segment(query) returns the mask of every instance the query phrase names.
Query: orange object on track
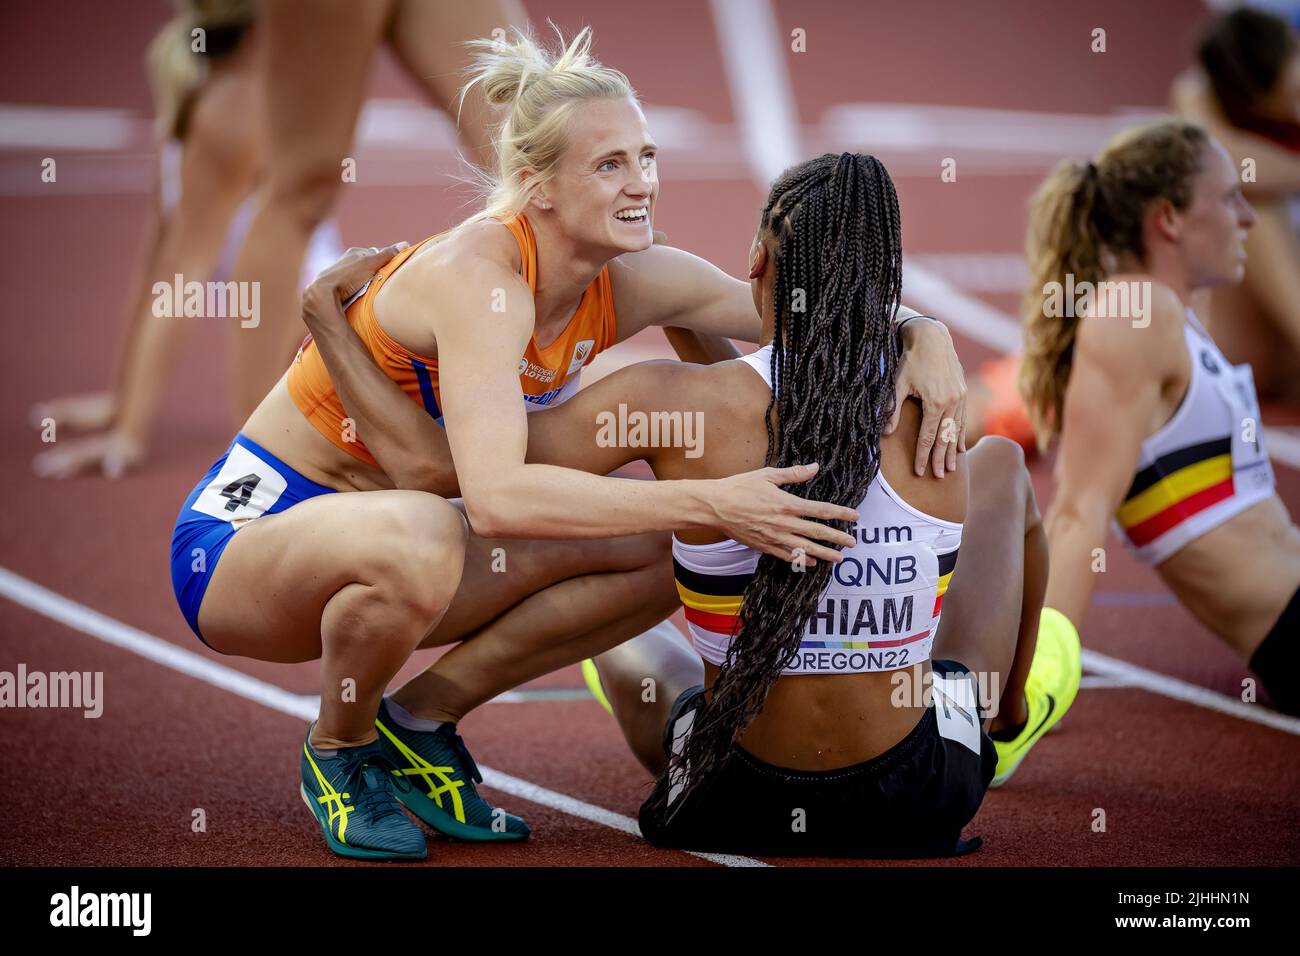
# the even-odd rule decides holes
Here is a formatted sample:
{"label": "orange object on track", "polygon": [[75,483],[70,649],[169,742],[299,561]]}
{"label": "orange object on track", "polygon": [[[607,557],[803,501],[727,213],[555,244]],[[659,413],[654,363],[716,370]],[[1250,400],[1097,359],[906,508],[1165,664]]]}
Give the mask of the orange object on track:
{"label": "orange object on track", "polygon": [[1018,353],[998,359],[989,361],[980,366],[978,378],[987,391],[988,399],[984,414],[983,432],[1008,438],[1018,443],[1029,457],[1035,454],[1037,450],[1034,430],[1023,401],[1016,386],[1020,360]]}

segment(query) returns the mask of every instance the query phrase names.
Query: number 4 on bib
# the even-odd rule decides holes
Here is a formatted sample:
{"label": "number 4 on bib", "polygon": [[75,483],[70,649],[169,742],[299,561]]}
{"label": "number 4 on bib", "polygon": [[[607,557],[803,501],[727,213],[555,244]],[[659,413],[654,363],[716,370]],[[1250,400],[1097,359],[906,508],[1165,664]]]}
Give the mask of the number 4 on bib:
{"label": "number 4 on bib", "polygon": [[270,465],[241,445],[235,443],[221,469],[206,485],[192,506],[193,510],[226,521],[241,521],[260,516],[273,506],[287,488],[287,480]]}
{"label": "number 4 on bib", "polygon": [[225,506],[227,511],[234,512],[240,507],[248,504],[253,492],[261,480],[259,476],[254,474],[247,474],[225,486],[219,493],[228,500]]}

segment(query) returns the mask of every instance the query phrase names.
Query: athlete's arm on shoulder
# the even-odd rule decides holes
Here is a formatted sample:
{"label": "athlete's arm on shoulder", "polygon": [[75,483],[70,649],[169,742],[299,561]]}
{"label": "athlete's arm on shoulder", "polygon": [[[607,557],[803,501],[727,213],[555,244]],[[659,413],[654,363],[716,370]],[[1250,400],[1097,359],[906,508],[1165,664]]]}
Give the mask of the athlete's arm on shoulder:
{"label": "athlete's arm on shoulder", "polygon": [[727,274],[706,260],[680,249],[657,244],[644,251],[622,255],[609,264],[620,341],[649,326],[676,326],[702,333],[757,343],[762,325],[748,283]]}
{"label": "athlete's arm on shoulder", "polygon": [[904,398],[897,414],[898,426],[880,442],[881,471],[893,489],[908,505],[935,518],[960,523],[965,521],[969,497],[969,480],[966,452],[956,453],[954,470],[943,477],[936,477],[928,468],[918,475],[914,466],[923,416],[921,403],[918,399]]}
{"label": "athlete's arm on shoulder", "polygon": [[[1182,340],[1183,306],[1168,287],[1151,282],[1149,325],[1118,317],[1086,316],[1080,319],[1062,417],[1063,426],[1055,472],[1056,492],[1045,519],[1050,555],[1050,571],[1046,603],[1065,614],[1077,627],[1089,605],[1096,578],[1093,568],[1097,550],[1105,544],[1109,522],[1132,482],[1144,439],[1151,433],[1166,382],[1177,372]],[[1141,277],[1117,276],[1110,281],[1149,281]]]}
{"label": "athlete's arm on shoulder", "polygon": [[821,560],[839,560],[838,552],[817,542],[848,545],[851,537],[806,517],[844,517],[853,512],[827,503],[804,500],[780,490],[777,484],[805,480],[814,473],[806,468],[764,469],[719,481],[632,481],[593,476],[577,470],[525,462],[529,430],[519,389],[518,364],[534,328],[533,300],[519,277],[497,262],[470,258],[445,271],[435,321],[444,422],[471,525],[482,537],[591,538],[686,528],[721,527],[739,541],[786,558],[797,550]]}
{"label": "athlete's arm on shoulder", "polygon": [[375,363],[373,356],[347,320],[341,304],[371,280],[375,272],[401,250],[396,245],[377,250],[352,249],[317,277],[303,293],[303,317],[345,411],[357,424],[360,436],[373,456],[397,488],[421,490],[450,497],[458,493],[450,453],[443,429],[418,405],[410,401],[392,379]]}
{"label": "athlete's arm on shoulder", "polygon": [[724,477],[762,465],[766,434],[761,425],[769,393],[747,388],[746,375],[762,382],[740,364],[699,365],[657,359],[626,366],[589,385],[560,406],[529,414],[528,460],[604,475],[632,461],[646,460],[659,479]]}

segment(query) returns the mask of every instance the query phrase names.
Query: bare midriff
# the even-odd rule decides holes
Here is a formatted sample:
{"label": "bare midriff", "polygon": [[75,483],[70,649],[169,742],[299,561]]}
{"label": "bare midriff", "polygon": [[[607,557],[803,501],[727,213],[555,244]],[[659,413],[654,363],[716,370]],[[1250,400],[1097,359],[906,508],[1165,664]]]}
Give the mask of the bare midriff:
{"label": "bare midriff", "polygon": [[1300,586],[1300,529],[1296,528],[1276,493],[1191,542],[1155,569],[1183,606],[1204,625],[1247,657],[1256,649]]}
{"label": "bare midriff", "polygon": [[[746,750],[766,763],[793,770],[824,771],[846,767],[873,759],[903,740],[915,727],[925,713],[923,692],[931,666],[927,660],[920,668],[907,668],[897,671],[818,676],[790,675],[778,678],[767,697],[761,713],[748,726],[738,743]],[[891,703],[900,673],[907,681],[908,704],[901,707]],[[712,687],[719,668],[705,661],[706,686]]]}
{"label": "bare midriff", "polygon": [[344,452],[320,434],[298,409],[289,395],[286,377],[282,376],[244,425],[242,433],[309,480],[339,491],[364,491],[390,489],[395,486],[384,472]]}

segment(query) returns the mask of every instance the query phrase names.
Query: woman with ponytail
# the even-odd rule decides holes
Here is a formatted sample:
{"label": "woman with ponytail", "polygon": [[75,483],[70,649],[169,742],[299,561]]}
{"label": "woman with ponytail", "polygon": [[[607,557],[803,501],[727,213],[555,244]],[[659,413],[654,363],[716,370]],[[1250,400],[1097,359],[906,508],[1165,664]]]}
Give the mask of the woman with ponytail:
{"label": "woman with ponytail", "polygon": [[1096,581],[1096,563],[1111,524],[1138,559],[1152,565],[1186,610],[1250,662],[1280,710],[1300,712],[1294,676],[1300,632],[1300,534],[1275,489],[1250,368],[1229,363],[1206,330],[1205,293],[1241,281],[1245,261],[1244,238],[1255,220],[1230,157],[1201,127],[1179,120],[1161,120],[1121,133],[1091,162],[1062,162],[1042,184],[1033,202],[1027,252],[1032,280],[1026,294],[1021,386],[1042,446],[1058,441],[1057,491],[1046,519],[1052,570],[1045,601],[1077,624],[1082,622]]}
{"label": "woman with ponytail", "polygon": [[[641,832],[655,844],[746,853],[875,857],[949,856],[979,846],[960,837],[996,774],[1007,778],[1028,749],[1068,708],[1078,684],[1078,646],[1066,630],[1039,627],[1047,548],[1020,448],[1004,438],[986,438],[958,460],[955,475],[944,482],[912,468],[919,409],[895,391],[901,355],[894,323],[901,286],[901,220],[893,182],[877,158],[847,153],[820,157],[788,170],[773,186],[751,249],[750,286],[762,320],[759,351],[739,360],[704,366],[648,362],[618,371],[531,423],[529,457],[559,457],[599,473],[644,456],[660,479],[719,477],[816,458],[822,468],[797,493],[851,507],[853,518],[832,523],[854,539],[838,565],[762,554],[720,529],[678,530],[673,539],[674,574],[694,645],[654,632],[597,656],[600,681],[634,753],[660,779],[640,812]],[[631,415],[672,420],[698,415],[703,427],[702,455],[675,448],[603,448],[598,430],[621,403]],[[1020,743],[1002,767],[990,734]]]}
{"label": "woman with ponytail", "polygon": [[[397,804],[445,834],[470,840],[519,840],[530,832],[521,819],[493,809],[476,791],[477,771],[455,725],[469,710],[526,681],[614,646],[663,620],[674,609],[666,531],[717,527],[762,552],[832,564],[852,537],[817,520],[848,519],[854,510],[780,490],[816,474],[815,460],[687,480],[633,482],[577,471],[566,461],[527,460],[529,412],[562,405],[577,393],[581,369],[597,354],[651,325],[680,327],[712,340],[758,338],[760,322],[746,285],[692,255],[653,243],[652,217],[658,194],[655,146],[627,78],[593,59],[587,29],[555,53],[524,36],[479,42],[470,83],[504,114],[496,139],[498,161],[482,213],[413,246],[355,253],[309,288],[302,307],[314,335],[182,506],[172,540],[172,578],[179,606],[198,638],[218,652],[277,662],[321,659],[321,713],[301,746],[301,792],[332,851],[361,858],[422,858],[424,836]],[[899,389],[959,396],[960,373],[946,331],[929,320],[917,323]],[[919,458],[943,473],[961,430],[959,401],[937,409],[957,419],[950,434],[918,441]],[[385,698],[386,686],[415,650],[460,642],[427,670]]]}

